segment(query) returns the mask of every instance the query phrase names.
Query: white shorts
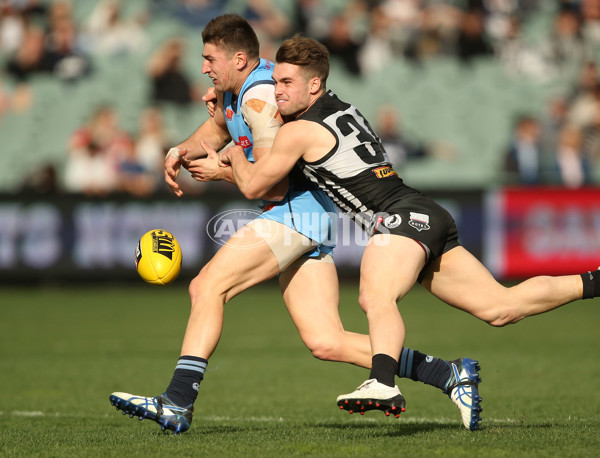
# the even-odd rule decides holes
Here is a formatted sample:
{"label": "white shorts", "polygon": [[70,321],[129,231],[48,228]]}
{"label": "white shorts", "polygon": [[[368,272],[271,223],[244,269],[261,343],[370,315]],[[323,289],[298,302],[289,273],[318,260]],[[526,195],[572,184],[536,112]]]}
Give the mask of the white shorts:
{"label": "white shorts", "polygon": [[333,262],[332,256],[327,253],[321,253],[317,256],[308,256],[307,253],[312,251],[318,244],[309,238],[286,225],[272,220],[259,218],[248,223],[247,226],[253,229],[258,236],[264,239],[271,249],[277,260],[281,272],[292,269],[297,269],[304,265],[316,262]]}

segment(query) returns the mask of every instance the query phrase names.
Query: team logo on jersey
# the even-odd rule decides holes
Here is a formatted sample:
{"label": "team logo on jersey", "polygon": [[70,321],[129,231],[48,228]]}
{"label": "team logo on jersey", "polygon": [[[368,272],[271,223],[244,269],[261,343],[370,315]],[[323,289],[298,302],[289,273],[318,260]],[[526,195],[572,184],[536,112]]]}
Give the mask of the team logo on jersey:
{"label": "team logo on jersey", "polygon": [[227,119],[231,120],[233,117],[235,113],[229,108],[227,108],[225,112],[225,115]]}
{"label": "team logo on jersey", "polygon": [[387,228],[392,229],[397,227],[401,224],[402,220],[401,216],[397,214],[393,214],[395,215],[391,215],[384,219],[383,223]]}
{"label": "team logo on jersey", "polygon": [[372,170],[378,178],[386,178],[392,176],[398,176],[397,172],[393,170],[394,169],[390,166],[381,166],[383,167],[379,167]]}
{"label": "team logo on jersey", "polygon": [[246,135],[241,137],[240,136],[237,142],[235,142],[235,143],[241,146],[243,147],[241,148],[247,148],[251,146],[252,146],[252,144]]}
{"label": "team logo on jersey", "polygon": [[417,230],[417,231],[428,230],[430,229],[429,222],[429,215],[414,212],[410,212],[410,219],[408,224]]}

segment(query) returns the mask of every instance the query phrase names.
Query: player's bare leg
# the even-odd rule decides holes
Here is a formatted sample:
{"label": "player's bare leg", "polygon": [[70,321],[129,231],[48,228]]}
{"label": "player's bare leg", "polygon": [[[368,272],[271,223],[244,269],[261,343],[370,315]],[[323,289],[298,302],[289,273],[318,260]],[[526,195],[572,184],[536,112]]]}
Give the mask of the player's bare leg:
{"label": "player's bare leg", "polygon": [[280,285],[286,306],[303,342],[315,357],[323,360],[345,362],[366,368],[371,368],[371,349],[368,335],[345,331],[339,315],[339,288],[336,268],[333,262],[319,261],[305,264],[298,268],[286,270],[280,276]]}
{"label": "player's bare leg", "polygon": [[355,411],[375,409],[384,411],[388,415],[393,412],[397,417],[404,408],[405,402],[397,386],[394,385],[394,378],[398,370],[398,357],[404,344],[405,328],[396,303],[408,292],[416,281],[419,273],[425,263],[426,256],[421,246],[412,240],[405,237],[378,234],[371,238],[364,252],[361,264],[361,272],[359,302],[368,319],[370,339],[373,357],[370,378],[351,393],[339,396],[337,401],[340,407]]}
{"label": "player's bare leg", "polygon": [[524,281],[512,287],[506,287],[499,283],[479,260],[464,248],[459,246],[446,252],[429,267],[421,284],[436,296],[450,305],[465,311],[494,326],[502,326],[514,323],[526,317],[546,312],[581,298],[583,290],[581,275],[552,276],[537,276]]}
{"label": "player's bare leg", "polygon": [[193,415],[193,405],[210,356],[218,343],[222,330],[223,323],[224,303],[236,295],[252,286],[275,276],[279,271],[279,265],[268,244],[249,227],[244,227],[230,238],[190,284],[191,312],[182,347],[182,355],[177,364],[173,378],[166,392],[159,396],[152,397],[138,396],[128,393],[116,392],[110,395],[110,403],[123,413],[142,419],[146,418],[156,421],[163,430],[168,429],[178,434],[190,428]]}
{"label": "player's bare leg", "polygon": [[244,227],[230,238],[227,242],[204,267],[199,274],[190,284],[191,312],[181,351],[181,355],[192,355],[207,359],[211,356],[219,341],[223,324],[224,304],[240,293],[279,274],[279,265],[268,244],[251,227]]}
{"label": "player's bare leg", "polygon": [[[345,362],[370,369],[372,358],[369,335],[345,331],[339,315],[339,296],[337,272],[333,263],[323,262],[313,262],[302,265],[300,268],[287,270],[280,275],[280,284],[286,305],[303,341],[315,357],[323,360]],[[480,380],[478,362],[468,358],[461,358],[454,361],[447,361],[415,351],[405,347],[402,352],[403,365],[399,370],[398,375],[436,387],[449,396],[459,409],[464,427],[470,430],[476,430],[479,425],[481,408],[477,385]],[[364,414],[365,409],[358,407],[357,412]],[[348,407],[344,404],[342,408]]]}

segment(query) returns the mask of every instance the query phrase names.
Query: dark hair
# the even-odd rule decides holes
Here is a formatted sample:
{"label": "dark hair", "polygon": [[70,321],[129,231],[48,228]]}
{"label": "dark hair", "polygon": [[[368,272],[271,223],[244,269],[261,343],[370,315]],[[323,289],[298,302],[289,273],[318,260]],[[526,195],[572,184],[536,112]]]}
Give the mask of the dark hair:
{"label": "dark hair", "polygon": [[244,52],[249,59],[255,59],[259,57],[259,44],[257,36],[250,24],[242,17],[236,14],[224,14],[209,21],[202,33],[202,39],[204,44],[210,43],[223,48],[230,54],[240,51]]}
{"label": "dark hair", "polygon": [[307,38],[296,35],[293,37],[283,42],[276,53],[276,63],[287,63],[302,67],[304,72],[309,78],[316,77],[320,78],[324,87],[329,73],[329,53],[326,47],[317,41],[311,38]]}

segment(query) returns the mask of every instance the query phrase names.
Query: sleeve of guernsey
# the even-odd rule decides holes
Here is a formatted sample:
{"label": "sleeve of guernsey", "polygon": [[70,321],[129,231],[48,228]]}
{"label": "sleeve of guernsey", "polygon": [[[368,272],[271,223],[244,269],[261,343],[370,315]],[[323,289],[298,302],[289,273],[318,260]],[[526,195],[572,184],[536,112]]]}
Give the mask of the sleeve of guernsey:
{"label": "sleeve of guernsey", "polygon": [[244,119],[252,131],[253,143],[253,148],[271,148],[276,134],[282,124],[278,117],[278,109],[275,100],[273,84],[260,84],[247,90],[243,97],[241,111]]}

